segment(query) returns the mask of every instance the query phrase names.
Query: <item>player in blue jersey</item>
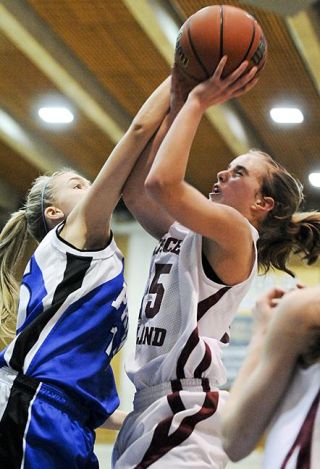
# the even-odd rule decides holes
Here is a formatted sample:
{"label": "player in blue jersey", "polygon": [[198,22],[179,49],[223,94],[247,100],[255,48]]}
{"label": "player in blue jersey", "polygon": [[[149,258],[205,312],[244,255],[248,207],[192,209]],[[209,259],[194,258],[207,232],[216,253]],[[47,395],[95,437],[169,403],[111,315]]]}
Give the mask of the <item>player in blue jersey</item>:
{"label": "player in blue jersey", "polygon": [[[229,340],[229,327],[240,303],[255,276],[258,264],[267,269],[274,266],[286,271],[287,258],[293,249],[303,250],[309,260],[313,260],[314,249],[319,248],[319,214],[295,214],[302,200],[302,189],[300,184],[268,155],[258,151],[251,151],[234,159],[226,169],[219,172],[209,199],[185,181],[185,174],[191,147],[202,117],[209,107],[240,95],[255,84],[254,69],[246,74],[247,63],[243,63],[234,73],[224,79],[220,78],[227,59],[223,57],[212,78],[198,85],[191,91],[168,131],[168,115],[160,129],[167,131],[153,162],[152,158],[163,135],[158,133],[137,163],[126,184],[124,195],[126,204],[143,226],[160,241],[153,251],[148,280],[140,308],[135,355],[126,365],[128,375],[136,387],[133,410],[125,420],[117,439],[113,454],[113,464],[116,469],[147,468],[224,468],[228,459],[222,447],[220,424],[227,392],[219,389],[226,379],[226,371],[221,360],[221,351]],[[177,74],[174,69],[172,77],[174,93],[181,93],[181,85],[176,89]]]}
{"label": "player in blue jersey", "polygon": [[[16,335],[0,355],[0,459],[2,468],[47,469],[63,469],[98,468],[98,461],[93,451],[95,436],[94,429],[102,425],[117,409],[119,401],[110,364],[112,357],[122,346],[127,334],[127,318],[126,287],[123,274],[123,258],[114,241],[110,227],[111,215],[121,195],[122,188],[139,155],[164,118],[169,106],[170,79],[168,78],[151,96],[137,114],[128,130],[112,152],[93,183],[71,170],[63,170],[52,175],[37,178],[29,191],[24,208],[13,214],[1,233],[0,240],[1,333],[3,339],[7,339],[17,314]],[[31,235],[39,244],[25,270],[19,291],[14,271],[27,239]]]}

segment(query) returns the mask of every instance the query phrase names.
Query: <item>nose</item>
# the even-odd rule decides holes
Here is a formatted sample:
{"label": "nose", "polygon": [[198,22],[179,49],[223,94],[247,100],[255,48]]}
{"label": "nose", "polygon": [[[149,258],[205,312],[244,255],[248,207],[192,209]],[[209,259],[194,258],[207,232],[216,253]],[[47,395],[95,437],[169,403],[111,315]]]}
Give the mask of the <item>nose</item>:
{"label": "nose", "polygon": [[219,172],[218,171],[217,176],[218,182],[225,182],[227,180],[228,176],[228,171],[226,170],[224,170]]}

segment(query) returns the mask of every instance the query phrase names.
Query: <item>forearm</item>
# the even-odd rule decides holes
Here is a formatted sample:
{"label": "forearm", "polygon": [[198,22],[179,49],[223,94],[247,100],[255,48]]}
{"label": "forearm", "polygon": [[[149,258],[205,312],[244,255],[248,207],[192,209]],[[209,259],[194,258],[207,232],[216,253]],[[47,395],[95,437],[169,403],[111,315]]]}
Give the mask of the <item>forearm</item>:
{"label": "forearm", "polygon": [[304,314],[306,310],[306,305],[302,298],[306,296],[304,292],[297,292],[285,295],[273,312],[272,316],[268,325],[258,329],[252,340],[247,357],[231,390],[230,398],[227,404],[223,418],[223,428],[224,446],[227,453],[232,460],[237,460],[246,456],[255,446],[265,430],[276,408],[284,394],[297,364],[298,358],[306,343]]}
{"label": "forearm", "polygon": [[[102,231],[101,235],[104,235],[105,228],[109,223],[111,215],[120,197],[125,183],[137,160],[145,147],[167,112],[169,104],[170,88],[170,80],[169,78],[159,86],[142,107],[125,134],[117,144],[96,178],[87,196],[76,206],[75,218],[81,221],[82,225],[92,232],[96,237],[100,238],[99,231]],[[101,223],[102,218],[107,222],[105,224]],[[70,217],[69,222],[72,221]]]}
{"label": "forearm", "polygon": [[171,76],[169,77],[164,81],[163,81],[142,106],[134,118],[130,127],[134,131],[146,133],[147,142],[159,127],[165,116],[169,112],[170,102]]}
{"label": "forearm", "polygon": [[[119,196],[122,191],[126,182],[138,159],[144,151],[148,143],[155,133],[161,124],[169,110],[171,77],[168,77],[152,94],[143,105],[133,120],[128,130],[124,136],[111,154],[106,163],[109,168],[113,168],[113,175],[116,185],[119,186]],[[119,182],[116,181],[119,177]]]}
{"label": "forearm", "polygon": [[204,112],[200,105],[199,101],[195,97],[189,96],[186,102],[178,114],[170,128],[158,151],[146,182],[148,190],[152,192],[152,187],[156,184],[166,188],[169,187],[177,188],[177,185],[184,181],[188,160],[193,142]]}
{"label": "forearm", "polygon": [[[123,192],[123,199],[128,209],[141,225],[153,236],[160,238],[167,231],[173,220],[161,206],[146,193],[145,186],[145,180],[149,172],[155,157],[157,151],[173,120],[173,113],[169,112],[164,119],[154,137],[150,140],[140,156],[134,168],[130,174],[125,184]],[[158,215],[155,217],[155,212]]]}
{"label": "forearm", "polygon": [[[183,185],[189,155],[195,135],[203,115],[207,109],[214,105],[222,103],[234,97],[242,94],[252,79],[256,71],[254,69],[247,74],[244,73],[248,63],[244,62],[230,75],[224,79],[220,79],[227,59],[225,55],[220,62],[211,78],[195,86],[189,94],[187,99],[172,125],[158,152],[154,163],[146,182],[149,191],[152,195],[153,188],[156,188],[155,196],[159,196],[159,187],[165,187],[164,192],[172,189],[172,194],[179,183]],[[173,71],[173,79],[177,78]],[[173,89],[175,86],[175,80],[173,80]]]}
{"label": "forearm", "polygon": [[286,361],[284,354],[279,353],[270,358],[262,344],[263,338],[255,338],[249,349],[247,357],[232,388],[222,419],[223,447],[232,461],[237,461],[248,455],[256,446],[267,427],[279,402],[286,390],[295,366],[296,359],[288,356]]}
{"label": "forearm", "polygon": [[123,422],[127,415],[127,413],[121,410],[118,409],[99,427],[111,430],[120,430],[121,426],[122,426]]}

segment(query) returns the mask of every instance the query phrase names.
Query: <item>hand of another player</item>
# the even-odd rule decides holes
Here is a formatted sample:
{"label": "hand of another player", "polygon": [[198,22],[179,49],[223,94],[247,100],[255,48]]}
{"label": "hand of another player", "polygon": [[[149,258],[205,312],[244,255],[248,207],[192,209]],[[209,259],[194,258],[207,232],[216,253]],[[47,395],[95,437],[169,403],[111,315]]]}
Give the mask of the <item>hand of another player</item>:
{"label": "hand of another player", "polygon": [[197,82],[189,77],[182,73],[180,67],[175,63],[172,68],[171,73],[171,95],[170,108],[174,111],[181,108],[186,100],[191,90],[196,86]]}
{"label": "hand of another player", "polygon": [[285,295],[285,290],[275,287],[260,297],[257,301],[254,307],[252,312],[254,320],[254,333],[265,334],[273,314],[275,308],[278,304],[280,299]]}
{"label": "hand of another player", "polygon": [[227,61],[227,56],[224,56],[219,63],[212,77],[194,87],[188,96],[196,97],[199,101],[202,107],[205,109],[217,104],[221,104],[228,100],[242,95],[254,87],[258,80],[255,76],[258,67],[253,67],[249,72],[245,73],[249,63],[248,61],[244,61],[236,70],[226,77],[222,79],[222,74]]}

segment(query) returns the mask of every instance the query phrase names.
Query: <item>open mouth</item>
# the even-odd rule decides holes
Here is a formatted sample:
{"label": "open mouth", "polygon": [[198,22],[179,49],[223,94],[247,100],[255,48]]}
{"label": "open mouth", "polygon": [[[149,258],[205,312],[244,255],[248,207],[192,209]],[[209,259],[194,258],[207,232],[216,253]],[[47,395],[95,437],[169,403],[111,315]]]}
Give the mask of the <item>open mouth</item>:
{"label": "open mouth", "polygon": [[221,190],[218,184],[215,184],[212,189],[212,191],[213,192],[209,193],[209,196],[210,200],[213,200],[215,196],[221,193]]}
{"label": "open mouth", "polygon": [[214,194],[218,194],[221,193],[221,190],[218,184],[214,184],[213,189],[212,187],[212,192],[210,193]]}

